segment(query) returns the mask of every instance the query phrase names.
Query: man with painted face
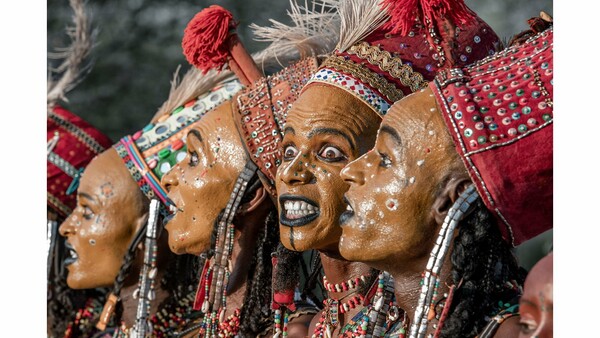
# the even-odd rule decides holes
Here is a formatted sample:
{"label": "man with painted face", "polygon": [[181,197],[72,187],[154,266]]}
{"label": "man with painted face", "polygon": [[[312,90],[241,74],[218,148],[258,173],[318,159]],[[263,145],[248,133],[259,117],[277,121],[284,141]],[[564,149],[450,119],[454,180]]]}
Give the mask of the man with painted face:
{"label": "man with painted face", "polygon": [[226,63],[247,87],[234,98],[205,115],[202,120],[187,136],[187,157],[161,180],[174,204],[173,213],[166,226],[169,236],[169,246],[173,252],[197,254],[208,252],[208,258],[202,270],[194,308],[204,312],[204,320],[199,330],[200,336],[258,336],[287,334],[294,337],[304,337],[308,331],[305,322],[309,322],[316,311],[299,309],[288,317],[282,307],[293,311],[296,305],[293,298],[294,292],[286,293],[272,292],[272,254],[278,246],[277,212],[273,202],[275,169],[281,156],[280,131],[290,105],[294,101],[305,82],[316,69],[317,61],[315,57],[307,57],[299,60],[299,54],[317,54],[328,48],[327,42],[332,33],[333,13],[304,13],[297,5],[293,4],[295,26],[263,29],[264,34],[278,39],[262,53],[285,64],[291,60],[287,67],[273,75],[265,77],[238,40],[231,13],[218,6],[212,6],[198,13],[187,26],[182,44],[187,61],[204,71],[213,68],[220,68]]}
{"label": "man with painted face", "polygon": [[[161,214],[165,215],[169,202],[163,188],[159,183],[160,177],[185,156],[186,152],[184,141],[186,132],[209,110],[233,96],[242,86],[236,81],[221,82],[228,74],[204,76],[195,70],[189,70],[179,85],[173,87],[169,97],[148,125],[131,136],[126,136],[112,147],[104,151],[93,159],[82,174],[77,192],[77,204],[73,211],[60,227],[60,234],[65,237],[70,256],[65,262],[68,270],[67,282],[70,288],[80,289],[114,287],[96,326],[103,331],[113,322],[119,328],[106,330],[116,337],[127,336],[138,317],[138,303],[148,301],[148,319],[153,323],[149,327],[151,335],[158,337],[170,335],[185,328],[194,318],[195,314],[192,310],[194,292],[193,287],[197,282],[197,276],[190,272],[198,259],[190,255],[179,256],[172,254],[168,248],[166,234],[161,237],[159,232],[155,247],[146,248],[143,243],[151,199],[157,199],[162,203]],[[144,278],[140,275],[145,250],[150,254],[150,270]],[[150,290],[147,295],[139,295],[143,279]]]}
{"label": "man with painted face", "polygon": [[428,6],[428,1],[418,1],[412,9],[397,1],[384,1],[382,9],[377,1],[345,1],[339,10],[343,21],[339,41],[335,51],[328,57],[313,76],[290,111],[284,131],[283,148],[283,162],[277,172],[277,190],[279,197],[281,242],[289,249],[300,251],[315,249],[319,251],[324,273],[324,281],[328,294],[321,316],[314,318],[310,328],[314,337],[366,334],[380,336],[401,318],[397,308],[389,305],[393,296],[393,283],[387,274],[378,272],[364,263],[352,262],[341,257],[338,248],[342,231],[338,219],[346,207],[342,196],[349,186],[339,175],[343,167],[366,152],[374,143],[379,124],[393,102],[426,86],[437,70],[476,61],[495,52],[500,43],[496,33],[460,1],[441,2],[435,7]]}
{"label": "man with painted face", "polygon": [[342,216],[342,235],[339,248],[343,257],[389,271],[396,281],[396,302],[408,314],[404,321],[410,325],[410,337],[440,336],[448,337],[514,337],[518,335],[518,301],[523,275],[510,248],[552,228],[552,148],[553,112],[552,61],[553,33],[547,24],[535,27],[536,33],[518,46],[514,46],[467,67],[441,71],[428,87],[395,103],[383,120],[374,149],[346,166],[341,177],[351,186],[345,196],[349,206]]}

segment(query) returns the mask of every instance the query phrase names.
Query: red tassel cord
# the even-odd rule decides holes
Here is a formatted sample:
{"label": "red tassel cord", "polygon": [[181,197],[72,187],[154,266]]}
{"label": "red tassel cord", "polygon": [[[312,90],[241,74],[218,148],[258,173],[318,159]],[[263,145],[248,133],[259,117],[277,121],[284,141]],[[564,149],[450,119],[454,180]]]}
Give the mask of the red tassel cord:
{"label": "red tassel cord", "polygon": [[195,15],[185,28],[182,43],[183,52],[188,62],[205,73],[214,68],[221,69],[228,62],[230,68],[244,85],[249,85],[262,77],[262,73],[242,44],[235,33],[237,25],[229,11],[217,5],[212,5]]}
{"label": "red tassel cord", "polygon": [[184,54],[189,63],[206,73],[213,68],[220,68],[226,63],[229,56],[229,46],[226,42],[229,37],[229,33],[230,29],[235,29],[236,25],[230,12],[217,5],[213,5],[197,13],[194,17],[188,24],[184,31],[184,35],[182,45]]}
{"label": "red tassel cord", "polygon": [[417,17],[423,22],[425,19],[429,19],[431,23],[436,23],[444,18],[456,25],[463,25],[476,19],[476,14],[470,9],[466,5],[463,0],[385,0],[382,2],[384,10],[386,9],[391,19],[384,25],[384,29],[388,29],[393,34],[407,35],[414,24]]}

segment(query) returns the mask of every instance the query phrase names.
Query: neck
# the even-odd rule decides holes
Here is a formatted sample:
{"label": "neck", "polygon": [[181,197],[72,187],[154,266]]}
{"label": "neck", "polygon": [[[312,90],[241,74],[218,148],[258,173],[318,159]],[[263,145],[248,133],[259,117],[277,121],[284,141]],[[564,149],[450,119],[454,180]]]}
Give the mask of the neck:
{"label": "neck", "polygon": [[[336,255],[332,255],[328,253],[320,251],[320,256],[324,273],[329,283],[336,284],[340,284],[351,279],[353,280],[358,277],[363,276],[368,279],[371,269],[368,265],[358,262],[353,262],[345,260]],[[338,292],[331,292],[327,290],[326,292],[329,299],[333,299],[340,300],[340,304],[345,302],[356,295],[358,295],[357,288],[353,288],[346,291]],[[362,306],[358,306],[343,314],[338,312],[340,323],[336,328],[336,332],[350,321],[350,319],[364,307]],[[365,287],[368,291],[370,285]]]}
{"label": "neck", "polygon": [[[426,259],[417,260],[418,263],[412,265],[413,269],[402,269],[397,265],[393,265],[388,268],[390,273],[394,279],[394,290],[397,306],[406,312],[409,323],[413,322],[421,291],[421,286],[422,274],[425,270],[428,257],[427,255]],[[448,293],[451,277],[450,272],[451,268],[448,254],[440,272],[441,278],[434,303],[438,301]],[[434,333],[435,329],[429,324],[425,334]],[[436,321],[434,318],[430,323]],[[424,317],[427,317],[427,312]]]}

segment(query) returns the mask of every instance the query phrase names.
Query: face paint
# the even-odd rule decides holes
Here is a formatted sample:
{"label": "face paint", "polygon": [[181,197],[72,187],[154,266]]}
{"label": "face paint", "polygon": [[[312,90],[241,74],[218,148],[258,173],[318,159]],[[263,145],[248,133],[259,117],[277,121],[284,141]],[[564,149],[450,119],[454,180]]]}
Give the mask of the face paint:
{"label": "face paint", "polygon": [[300,251],[310,249],[327,250],[337,252],[340,233],[339,218],[345,207],[342,197],[348,186],[339,178],[339,173],[345,164],[365,152],[373,144],[377,127],[380,121],[379,116],[362,102],[345,91],[328,85],[314,85],[307,88],[297,100],[288,114],[282,145],[284,156],[277,172],[276,186],[279,198],[280,224],[280,237],[283,244],[289,249]]}
{"label": "face paint", "polygon": [[63,223],[60,227],[60,234],[66,237],[66,245],[70,255],[65,262],[68,270],[67,283],[71,288],[78,289],[104,287],[112,286],[121,266],[125,254],[137,227],[145,215],[144,204],[145,197],[133,180],[114,149],[110,148],[98,156],[86,167],[84,176],[81,180],[77,192],[77,205],[73,212]]}
{"label": "face paint", "polygon": [[180,254],[187,253],[198,255],[210,248],[212,234],[215,221],[227,204],[237,178],[242,171],[246,161],[246,156],[232,115],[230,101],[207,113],[189,133],[186,139],[188,153],[184,159],[180,162],[168,173],[163,176],[161,183],[168,189],[168,196],[175,204],[174,213],[169,219],[165,227],[169,235],[169,246],[173,252]]}
{"label": "face paint", "polygon": [[[353,261],[371,262],[373,266],[380,267],[393,265],[414,264],[418,258],[428,257],[437,231],[437,225],[431,211],[439,183],[450,169],[462,164],[454,151],[452,140],[447,133],[441,132],[446,128],[440,112],[431,112],[429,108],[434,100],[427,91],[410,95],[399,101],[388,111],[379,130],[374,150],[347,165],[342,172],[342,177],[351,186],[346,195],[349,204],[348,211],[344,213],[342,227],[343,231],[340,252],[344,258]],[[428,131],[436,130],[435,134],[443,137],[430,136]],[[423,154],[427,154],[427,165],[424,165]],[[428,144],[436,144],[435,149],[427,148]],[[376,220],[374,225],[369,220]]]}

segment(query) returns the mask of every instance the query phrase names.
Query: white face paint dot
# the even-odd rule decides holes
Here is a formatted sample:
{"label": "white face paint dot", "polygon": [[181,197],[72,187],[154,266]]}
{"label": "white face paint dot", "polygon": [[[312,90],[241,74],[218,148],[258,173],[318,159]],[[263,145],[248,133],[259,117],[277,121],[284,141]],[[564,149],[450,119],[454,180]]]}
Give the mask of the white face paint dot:
{"label": "white face paint dot", "polygon": [[422,166],[424,164],[424,160],[418,160],[417,163],[418,166]]}
{"label": "white face paint dot", "polygon": [[436,133],[432,130],[430,130],[429,133],[429,135],[433,135]]}
{"label": "white face paint dot", "polygon": [[431,113],[432,112],[435,112],[436,110],[436,108],[430,108]]}
{"label": "white face paint dot", "polygon": [[391,198],[386,201],[386,206],[389,210],[394,211],[397,209],[398,203],[396,199],[393,199]]}
{"label": "white face paint dot", "polygon": [[415,177],[410,177],[409,179],[409,183],[412,184],[415,182]]}

